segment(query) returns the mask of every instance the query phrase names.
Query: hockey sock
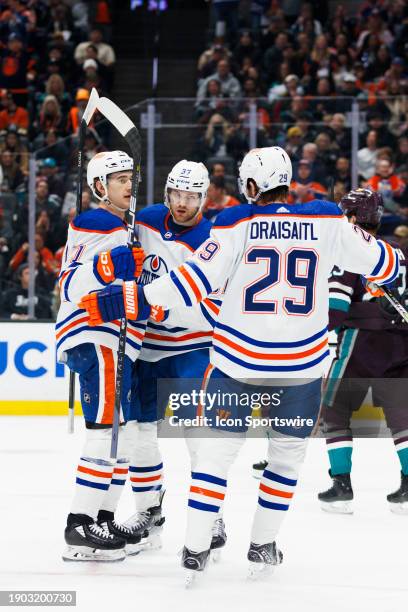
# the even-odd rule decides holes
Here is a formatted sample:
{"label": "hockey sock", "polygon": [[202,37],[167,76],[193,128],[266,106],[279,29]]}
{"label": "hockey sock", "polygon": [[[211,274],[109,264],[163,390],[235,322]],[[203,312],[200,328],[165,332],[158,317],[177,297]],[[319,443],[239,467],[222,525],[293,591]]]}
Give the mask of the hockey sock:
{"label": "hockey sock", "polygon": [[95,519],[110,485],[113,474],[114,464],[109,460],[110,451],[111,429],[98,430],[86,430],[87,437],[77,469],[76,476],[75,493],[71,509],[71,513],[76,514],[85,514]]}
{"label": "hockey sock", "polygon": [[401,470],[404,475],[408,475],[408,431],[398,432],[397,434],[393,434],[394,442],[396,450],[401,466]]}
{"label": "hockey sock", "polygon": [[351,473],[352,465],[352,460],[353,440],[350,430],[331,432],[327,436],[326,441],[330,465],[330,472],[332,476],[342,474]]}
{"label": "hockey sock", "polygon": [[184,426],[183,430],[185,442],[189,453],[190,457],[191,470],[194,471],[197,460],[198,450],[201,440],[201,438],[197,437],[198,432],[197,428],[193,427],[186,427]]}
{"label": "hockey sock", "polygon": [[100,509],[115,513],[126,481],[129,468],[129,459],[118,459],[113,470],[113,474],[110,486],[103,499]]}
{"label": "hockey sock", "polygon": [[268,453],[268,465],[264,472],[260,483],[258,503],[253,522],[251,537],[251,542],[259,545],[275,541],[277,534],[292,500],[297,482],[298,474],[304,458],[307,442],[303,439],[273,434],[275,436],[269,440]]}
{"label": "hockey sock", "polygon": [[188,502],[187,525],[185,545],[188,549],[197,552],[201,552],[209,549],[212,537],[212,528],[215,520],[220,517],[219,513],[222,508],[227,486],[227,475],[230,467],[234,461],[245,439],[233,434],[229,435],[224,433],[216,432],[213,437],[202,439],[199,447],[196,466],[193,472]]}
{"label": "hockey sock", "polygon": [[131,484],[137,512],[141,512],[159,504],[160,500],[160,494],[163,484],[163,464],[157,438],[157,423],[137,423],[137,437],[134,443],[129,471]]}

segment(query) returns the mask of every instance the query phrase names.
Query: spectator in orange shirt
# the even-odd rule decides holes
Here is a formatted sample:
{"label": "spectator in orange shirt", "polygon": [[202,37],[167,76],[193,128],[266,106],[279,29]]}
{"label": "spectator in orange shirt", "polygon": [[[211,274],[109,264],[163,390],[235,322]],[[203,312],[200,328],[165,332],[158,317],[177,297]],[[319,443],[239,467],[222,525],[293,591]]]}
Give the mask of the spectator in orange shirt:
{"label": "spectator in orange shirt", "polygon": [[322,184],[310,180],[311,172],[311,166],[308,160],[303,159],[299,161],[297,173],[298,173],[298,177],[297,181],[292,181],[289,192],[288,203],[303,203],[311,201],[315,199],[324,199],[327,195],[327,190]]}
{"label": "spectator in orange shirt", "polygon": [[18,128],[20,133],[26,133],[29,125],[29,116],[27,111],[23,107],[17,106],[11,93],[8,90],[4,89],[0,91],[0,102],[2,110],[0,112],[0,130],[6,130],[11,125],[16,125]]}
{"label": "spectator in orange shirt", "polygon": [[394,168],[391,162],[387,159],[380,159],[376,165],[376,174],[367,181],[366,185],[373,190],[381,193],[383,197],[385,210],[389,212],[396,212],[398,208],[398,204],[395,198],[399,198],[404,191],[406,186],[403,180],[394,173]]}
{"label": "spectator in orange shirt", "polygon": [[[37,232],[35,235],[35,249],[39,252],[43,266],[47,273],[55,275],[58,270],[58,265],[51,250],[44,246],[44,240],[42,234]],[[13,272],[17,270],[19,266],[27,261],[28,257],[29,242],[24,242],[10,261],[9,266]]]}
{"label": "spectator in orange shirt", "polygon": [[217,214],[226,208],[240,204],[239,200],[233,196],[227,194],[226,186],[224,177],[220,176],[213,176],[211,179],[207,194],[207,198],[203,208],[203,216],[214,221]]}

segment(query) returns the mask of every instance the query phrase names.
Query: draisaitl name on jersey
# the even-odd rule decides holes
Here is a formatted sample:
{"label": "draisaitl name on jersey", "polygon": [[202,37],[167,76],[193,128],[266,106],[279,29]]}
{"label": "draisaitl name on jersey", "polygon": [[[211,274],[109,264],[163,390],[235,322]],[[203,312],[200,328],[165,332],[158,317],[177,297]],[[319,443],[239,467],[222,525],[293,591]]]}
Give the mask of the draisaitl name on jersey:
{"label": "draisaitl name on jersey", "polygon": [[312,222],[302,221],[286,221],[263,220],[261,221],[255,220],[251,222],[250,229],[250,239],[292,239],[309,241],[312,240],[318,240],[318,236],[316,234],[316,228]]}

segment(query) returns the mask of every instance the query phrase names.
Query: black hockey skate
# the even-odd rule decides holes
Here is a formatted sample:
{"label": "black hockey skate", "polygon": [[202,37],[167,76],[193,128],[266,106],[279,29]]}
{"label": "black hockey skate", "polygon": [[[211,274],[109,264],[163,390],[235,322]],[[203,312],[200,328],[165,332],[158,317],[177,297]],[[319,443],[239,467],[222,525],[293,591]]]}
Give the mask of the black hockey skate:
{"label": "black hockey skate", "polygon": [[139,545],[141,540],[141,535],[137,533],[133,533],[131,529],[122,524],[118,523],[114,518],[114,514],[115,513],[103,510],[99,510],[97,522],[100,526],[111,534],[125,540],[126,544],[125,549],[125,553],[129,556],[138,554],[141,550]]}
{"label": "black hockey skate", "polygon": [[210,550],[203,551],[198,553],[192,551],[185,547],[184,546],[182,553],[182,557],[181,564],[184,569],[187,570],[186,576],[186,580],[185,584],[187,588],[195,581],[199,572],[203,572],[205,570],[208,560],[210,554]]}
{"label": "black hockey skate", "polygon": [[332,479],[333,483],[332,487],[325,491],[318,494],[318,498],[321,503],[321,508],[327,512],[345,514],[353,514],[353,508],[352,502],[353,498],[353,490],[349,473],[341,474],[332,476],[329,469],[329,474]]}
{"label": "black hockey skate", "polygon": [[211,553],[211,559],[215,562],[219,561],[221,550],[225,545],[227,540],[227,536],[225,528],[225,524],[222,517],[215,520],[212,530],[212,538],[210,547]]}
{"label": "black hockey skate", "polygon": [[389,503],[391,511],[398,514],[408,514],[408,475],[404,475],[401,471],[401,484],[398,490],[386,496]]}
{"label": "black hockey skate", "polygon": [[162,514],[162,503],[165,491],[163,491],[160,496],[160,500],[158,505],[147,509],[146,511],[136,513],[123,523],[124,527],[129,528],[134,535],[140,535],[141,539],[139,546],[139,550],[155,550],[162,547],[160,534],[163,528],[165,518]]}
{"label": "black hockey skate", "polygon": [[276,542],[269,543],[258,545],[251,542],[247,557],[250,563],[248,575],[248,579],[252,580],[256,580],[261,577],[271,574],[275,566],[280,565],[283,560],[283,553],[276,547]]}
{"label": "black hockey skate", "polygon": [[263,460],[256,463],[252,465],[253,473],[253,477],[257,479],[261,479],[262,477],[263,472],[268,464],[268,460]]}
{"label": "black hockey skate", "polygon": [[64,561],[122,561],[125,557],[125,540],[111,533],[102,527],[89,516],[81,514],[69,514],[65,531],[65,540],[68,546],[62,557]]}

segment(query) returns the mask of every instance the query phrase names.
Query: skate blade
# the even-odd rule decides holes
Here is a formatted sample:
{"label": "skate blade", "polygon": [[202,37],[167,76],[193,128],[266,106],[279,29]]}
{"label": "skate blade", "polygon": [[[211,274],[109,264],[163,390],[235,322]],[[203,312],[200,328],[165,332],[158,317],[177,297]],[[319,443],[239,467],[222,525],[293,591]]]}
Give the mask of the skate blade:
{"label": "skate blade", "polygon": [[392,513],[400,515],[408,515],[408,502],[397,503],[393,503],[389,502],[389,508]]}
{"label": "skate blade", "polygon": [[141,542],[136,546],[139,546],[139,552],[146,551],[158,550],[162,548],[162,543],[160,534],[151,534],[145,538],[142,538]]}
{"label": "skate blade", "polygon": [[344,514],[353,514],[354,510],[353,505],[351,501],[338,501],[336,502],[321,502],[321,509],[327,513]]}
{"label": "skate blade", "polygon": [[126,556],[134,556],[138,555],[141,551],[140,542],[136,544],[128,544],[125,546],[125,550]]}
{"label": "skate blade", "polygon": [[68,546],[62,555],[62,559],[67,562],[88,562],[92,561],[97,562],[115,562],[122,561],[126,558],[125,550],[121,549],[109,551],[98,549],[94,549],[84,546],[76,546],[74,547]]}
{"label": "skate blade", "polygon": [[275,566],[269,564],[253,562],[249,562],[249,566],[248,570],[247,579],[250,581],[254,581],[263,580],[271,577],[274,572]]}

